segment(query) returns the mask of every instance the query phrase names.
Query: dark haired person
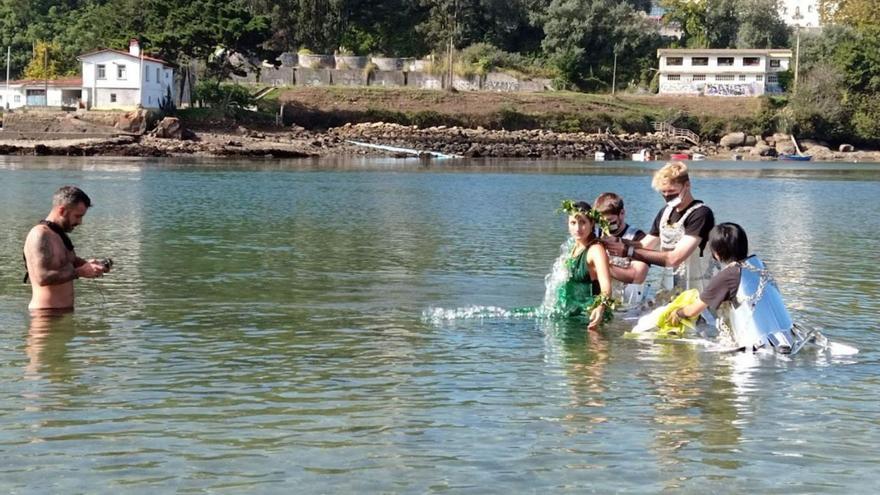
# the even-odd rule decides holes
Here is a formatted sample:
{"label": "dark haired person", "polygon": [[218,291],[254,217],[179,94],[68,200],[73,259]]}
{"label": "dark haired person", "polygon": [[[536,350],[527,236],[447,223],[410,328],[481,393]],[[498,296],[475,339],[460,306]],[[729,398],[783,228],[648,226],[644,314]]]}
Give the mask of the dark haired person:
{"label": "dark haired person", "polygon": [[565,201],[562,209],[568,216],[568,232],[571,238],[571,244],[565,262],[568,273],[568,278],[559,289],[557,296],[557,309],[569,316],[583,314],[589,318],[588,329],[597,329],[606,319],[605,311],[611,295],[611,281],[607,253],[595,233],[596,221],[599,215],[586,201]]}
{"label": "dark haired person", "polygon": [[789,354],[798,338],[792,333],[792,321],[776,285],[762,261],[755,256],[748,256],[748,240],[745,232],[739,225],[732,223],[723,223],[714,227],[709,235],[708,247],[713,257],[723,265],[723,269],[714,276],[700,294],[699,300],[670,314],[668,322],[676,326],[682,318],[694,318],[708,308],[718,314],[722,332],[726,325],[736,346],[753,352],[763,348],[771,348],[780,353]]}
{"label": "dark haired person", "polygon": [[[610,255],[609,259],[612,282],[612,296],[623,304],[619,307],[624,310],[640,306],[645,296],[645,287],[644,283],[649,269],[649,265],[626,256],[616,256]],[[594,202],[594,207],[609,224],[609,235],[633,244],[641,242],[646,235],[643,231],[626,223],[626,212],[623,198],[613,192],[606,192],[599,195]]]}
{"label": "dark haired person", "polygon": [[73,280],[77,278],[97,278],[110,270],[110,265],[94,259],[88,260],[77,257],[73,244],[67,234],[79,225],[91,204],[90,198],[80,189],[74,186],[63,186],[54,194],[52,207],[46,218],[31,229],[26,238],[24,246],[24,256],[27,272],[24,281],[30,280],[32,291],[32,298],[29,305],[31,311],[51,310],[56,311],[68,311],[73,309],[74,303]]}

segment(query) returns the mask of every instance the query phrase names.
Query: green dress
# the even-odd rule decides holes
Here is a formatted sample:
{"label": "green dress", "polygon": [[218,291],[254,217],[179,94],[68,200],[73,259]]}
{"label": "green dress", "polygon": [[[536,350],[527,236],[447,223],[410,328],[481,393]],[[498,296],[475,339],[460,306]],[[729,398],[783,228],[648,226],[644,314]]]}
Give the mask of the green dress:
{"label": "green dress", "polygon": [[569,279],[558,288],[556,310],[564,316],[588,315],[588,310],[594,301],[594,282],[591,278],[587,258],[587,253],[590,247],[589,245],[577,255],[566,259],[566,265],[570,274]]}

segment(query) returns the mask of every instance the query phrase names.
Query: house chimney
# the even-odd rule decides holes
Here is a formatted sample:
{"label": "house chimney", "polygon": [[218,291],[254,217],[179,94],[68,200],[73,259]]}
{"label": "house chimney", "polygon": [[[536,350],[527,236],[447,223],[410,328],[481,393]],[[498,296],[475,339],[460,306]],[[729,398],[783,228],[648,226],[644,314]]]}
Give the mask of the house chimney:
{"label": "house chimney", "polygon": [[134,38],[133,37],[130,41],[129,49],[129,53],[134,56],[136,57],[140,56],[140,50],[139,43],[138,39]]}

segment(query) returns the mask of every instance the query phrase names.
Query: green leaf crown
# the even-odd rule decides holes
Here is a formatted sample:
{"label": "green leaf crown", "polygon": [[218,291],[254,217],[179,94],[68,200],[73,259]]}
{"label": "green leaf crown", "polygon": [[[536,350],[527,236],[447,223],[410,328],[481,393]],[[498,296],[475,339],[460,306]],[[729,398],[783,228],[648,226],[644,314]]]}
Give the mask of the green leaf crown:
{"label": "green leaf crown", "polygon": [[608,222],[600,212],[594,208],[587,209],[577,206],[577,202],[573,200],[563,200],[559,209],[557,209],[557,213],[563,213],[570,216],[575,215],[581,215],[592,220],[599,228],[602,234],[606,236],[610,235],[610,226]]}

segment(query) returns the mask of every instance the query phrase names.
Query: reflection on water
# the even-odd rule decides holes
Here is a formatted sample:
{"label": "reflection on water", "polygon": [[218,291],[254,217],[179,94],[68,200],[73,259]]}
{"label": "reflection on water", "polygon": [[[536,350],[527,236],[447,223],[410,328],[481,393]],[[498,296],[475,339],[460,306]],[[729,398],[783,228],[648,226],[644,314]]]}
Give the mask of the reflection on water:
{"label": "reflection on water", "polygon": [[66,355],[69,342],[74,338],[75,330],[71,312],[54,314],[50,312],[36,312],[31,315],[26,344],[26,353],[29,359],[26,369],[27,375],[62,382],[69,382],[73,376],[70,362]]}
{"label": "reflection on water", "polygon": [[[630,222],[647,227],[662,203],[650,186],[650,171],[659,164],[589,164],[566,162],[409,163],[397,161],[251,161],[230,167],[220,161],[0,159],[0,241],[3,273],[17,275],[0,279],[0,377],[5,399],[0,405],[0,488],[7,492],[141,491],[173,485],[179,491],[282,492],[294,483],[303,492],[567,491],[630,492],[778,492],[782,472],[786,489],[803,493],[861,491],[875,481],[873,447],[879,440],[876,317],[880,309],[874,233],[880,230],[878,166],[754,164],[701,163],[694,173],[694,194],[711,205],[719,221],[736,221],[746,227],[753,249],[766,260],[799,322],[861,349],[861,354],[840,359],[806,352],[792,358],[717,355],[693,346],[623,339],[627,323],[619,318],[599,332],[585,332],[585,319],[554,321],[509,315],[502,310],[541,304],[546,275],[565,237],[564,221],[554,213],[561,197],[591,198],[609,189],[625,196]],[[77,312],[54,318],[27,317],[28,289],[19,283],[21,243],[28,229],[48,211],[50,191],[65,183],[78,183],[96,202],[72,237],[81,256],[113,256],[115,270],[101,280],[77,282]],[[422,318],[431,308],[506,308],[480,317]]]}

